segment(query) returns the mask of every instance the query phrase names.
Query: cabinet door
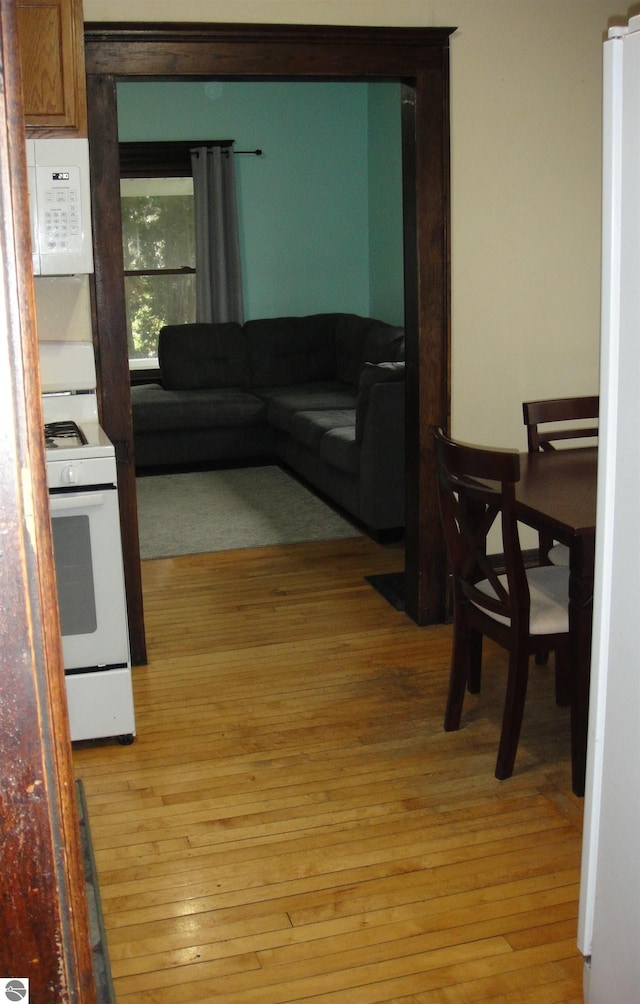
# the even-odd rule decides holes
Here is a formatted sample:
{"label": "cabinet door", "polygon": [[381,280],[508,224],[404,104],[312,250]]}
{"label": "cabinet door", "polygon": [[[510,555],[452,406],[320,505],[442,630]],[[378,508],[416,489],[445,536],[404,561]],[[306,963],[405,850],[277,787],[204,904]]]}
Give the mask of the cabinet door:
{"label": "cabinet door", "polygon": [[82,0],[17,0],[17,9],[21,67],[23,85],[25,120],[28,135],[37,136],[51,135],[86,136],[86,89],[84,59]]}

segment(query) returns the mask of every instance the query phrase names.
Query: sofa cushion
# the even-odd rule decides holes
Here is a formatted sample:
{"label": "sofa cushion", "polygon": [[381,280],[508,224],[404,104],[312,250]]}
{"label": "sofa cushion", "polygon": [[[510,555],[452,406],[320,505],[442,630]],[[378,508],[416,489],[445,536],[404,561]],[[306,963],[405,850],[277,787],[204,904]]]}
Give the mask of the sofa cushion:
{"label": "sofa cushion", "polygon": [[158,383],[131,387],[133,425],[134,433],[222,427],[251,426],[264,423],[266,419],[266,404],[250,392],[235,388],[204,389],[188,391],[165,390]]}
{"label": "sofa cushion", "polygon": [[284,317],[247,321],[244,325],[252,386],[260,388],[283,386],[336,379],[335,330],[336,314],[319,314],[306,317]]}
{"label": "sofa cushion", "polygon": [[366,362],[377,363],[385,361],[404,360],[404,332],[403,328],[390,325],[378,320],[351,314],[338,314],[336,322],[336,366],[338,379],[345,383],[357,386],[361,370]]}
{"label": "sofa cushion", "polygon": [[193,390],[205,388],[246,387],[248,383],[248,367],[245,341],[242,326],[236,322],[213,324],[200,323],[164,326],[159,333],[158,348],[159,363],[164,386],[168,390]]}
{"label": "sofa cushion", "polygon": [[356,441],[355,426],[335,428],[327,432],[322,438],[320,444],[320,457],[323,462],[345,473],[356,476],[359,472],[360,450]]}
{"label": "sofa cushion", "polygon": [[365,363],[360,376],[359,389],[356,412],[356,437],[358,444],[362,442],[368,408],[371,395],[371,390],[374,385],[383,382],[390,382],[405,381],[405,362],[383,362],[377,364]]}
{"label": "sofa cushion", "polygon": [[267,402],[267,417],[272,426],[289,433],[293,417],[299,412],[355,409],[357,397],[356,391],[336,382],[323,382],[318,384],[287,387],[261,388],[255,392]]}
{"label": "sofa cushion", "polygon": [[289,433],[292,438],[315,452],[319,451],[321,440],[327,432],[337,428],[355,428],[355,409],[340,410],[332,409],[321,411],[305,411],[294,414],[290,422]]}

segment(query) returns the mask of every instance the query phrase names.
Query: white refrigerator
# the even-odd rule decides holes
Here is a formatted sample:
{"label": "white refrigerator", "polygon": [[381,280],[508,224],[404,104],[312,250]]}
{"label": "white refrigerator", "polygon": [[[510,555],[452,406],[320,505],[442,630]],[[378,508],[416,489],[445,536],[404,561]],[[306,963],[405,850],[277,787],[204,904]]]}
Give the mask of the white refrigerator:
{"label": "white refrigerator", "polygon": [[640,16],[635,17],[624,27],[611,29],[604,47],[602,324],[601,346],[599,468],[595,592],[589,730],[578,945],[585,958],[584,998],[587,1004],[639,1004],[640,1000]]}

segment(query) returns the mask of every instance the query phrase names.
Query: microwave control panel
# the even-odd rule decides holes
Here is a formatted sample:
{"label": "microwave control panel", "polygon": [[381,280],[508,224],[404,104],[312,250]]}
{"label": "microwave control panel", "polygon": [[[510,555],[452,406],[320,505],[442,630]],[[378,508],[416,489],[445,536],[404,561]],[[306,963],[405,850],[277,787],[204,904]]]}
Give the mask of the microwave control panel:
{"label": "microwave control panel", "polygon": [[57,275],[93,272],[90,205],[88,144],[86,139],[64,139],[60,140],[27,140],[27,147],[33,266],[35,275]]}

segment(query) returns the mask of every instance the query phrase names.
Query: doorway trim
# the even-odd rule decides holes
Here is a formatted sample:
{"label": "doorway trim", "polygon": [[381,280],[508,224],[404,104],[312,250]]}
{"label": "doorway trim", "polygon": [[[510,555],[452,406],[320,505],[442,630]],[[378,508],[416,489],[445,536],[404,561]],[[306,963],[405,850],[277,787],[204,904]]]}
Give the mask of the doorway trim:
{"label": "doorway trim", "polygon": [[135,665],[146,662],[124,296],[120,216],[116,86],[119,81],[180,79],[393,81],[402,83],[403,202],[406,352],[406,432],[407,512],[405,538],[406,611],[419,625],[442,621],[445,610],[445,558],[436,491],[433,431],[440,426],[448,430],[450,407],[450,331],[449,38],[454,28],[403,28],[193,23],[105,23],[85,23],[85,50],[94,232],[95,290],[94,328],[102,423],[116,447],[132,659]]}

